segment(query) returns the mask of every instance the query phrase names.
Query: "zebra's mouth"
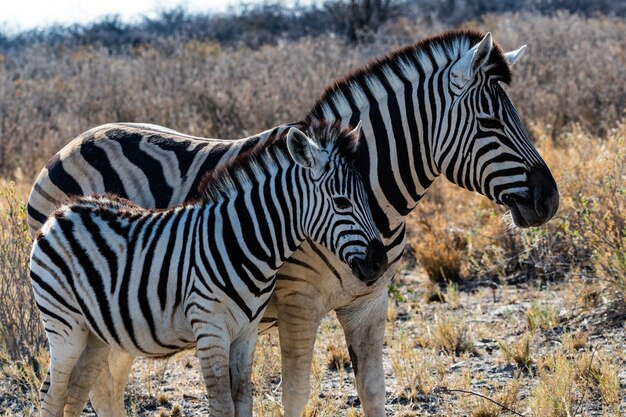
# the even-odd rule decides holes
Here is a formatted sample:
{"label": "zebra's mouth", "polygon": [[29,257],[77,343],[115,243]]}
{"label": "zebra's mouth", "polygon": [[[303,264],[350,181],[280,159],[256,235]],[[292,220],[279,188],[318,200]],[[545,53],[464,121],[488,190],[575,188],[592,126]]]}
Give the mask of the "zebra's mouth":
{"label": "zebra's mouth", "polygon": [[526,228],[530,227],[530,225],[523,216],[516,201],[509,196],[505,196],[503,199],[504,204],[508,207],[512,217],[514,224],[518,227],[522,228]]}
{"label": "zebra's mouth", "polygon": [[550,220],[555,214],[559,206],[559,195],[557,185],[548,168],[544,165],[539,165],[530,168],[527,178],[526,190],[521,193],[512,193],[504,195],[500,201],[509,208],[515,225],[522,228],[541,226]]}
{"label": "zebra's mouth", "polygon": [[531,199],[515,195],[506,195],[502,197],[502,203],[509,208],[514,223],[517,227],[524,228],[541,226],[551,218],[554,213],[549,213],[544,210],[538,210],[535,202]]}

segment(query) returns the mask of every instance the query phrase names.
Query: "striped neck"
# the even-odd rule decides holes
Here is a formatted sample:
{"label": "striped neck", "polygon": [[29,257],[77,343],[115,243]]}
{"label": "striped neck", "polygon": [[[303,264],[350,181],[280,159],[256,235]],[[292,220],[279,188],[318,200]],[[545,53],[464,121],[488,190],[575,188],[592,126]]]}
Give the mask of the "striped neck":
{"label": "striped neck", "polygon": [[230,183],[222,183],[222,189],[191,207],[200,217],[197,228],[198,236],[202,246],[210,254],[209,248],[224,248],[230,258],[239,260],[242,264],[231,266],[251,280],[272,278],[275,273],[305,239],[305,217],[298,207],[307,207],[309,199],[311,186],[305,177],[305,170],[290,161],[286,155],[279,156],[280,150],[275,153],[271,165],[266,159],[253,169],[240,171]]}
{"label": "striped neck", "polygon": [[396,229],[421,198],[440,172],[435,160],[436,138],[441,137],[441,130],[447,128],[441,120],[446,120],[446,114],[440,114],[435,107],[439,105],[439,92],[434,86],[443,79],[447,79],[446,70],[453,61],[450,57],[439,57],[438,61],[429,58],[422,49],[415,47],[396,54],[373,65],[367,67],[366,72],[358,72],[337,83],[327,91],[309,114],[307,120],[318,118],[334,120],[339,120],[344,124],[356,125],[360,119],[363,123],[363,134],[366,140],[360,147],[356,165],[365,180],[372,205],[372,211],[378,227],[384,233]]}

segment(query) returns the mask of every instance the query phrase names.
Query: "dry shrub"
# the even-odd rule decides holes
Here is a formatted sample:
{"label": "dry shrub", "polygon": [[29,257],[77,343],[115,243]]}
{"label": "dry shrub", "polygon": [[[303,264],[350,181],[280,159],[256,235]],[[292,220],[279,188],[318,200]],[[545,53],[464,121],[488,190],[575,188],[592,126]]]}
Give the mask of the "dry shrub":
{"label": "dry shrub", "polygon": [[607,139],[599,139],[578,128],[561,135],[558,142],[553,141],[545,129],[535,127],[533,131],[539,151],[551,168],[559,186],[561,201],[558,213],[550,222],[540,228],[520,229],[508,226],[503,208],[495,205],[479,194],[465,191],[443,179],[438,180],[407,220],[408,228],[408,241],[420,263],[434,279],[443,279],[439,272],[451,265],[458,275],[448,272],[444,274],[469,279],[504,281],[511,283],[527,282],[531,280],[558,281],[574,276],[582,277],[585,281],[599,284],[590,296],[597,300],[617,301],[616,306],[624,306],[626,299],[626,190],[623,183],[626,176],[626,159],[624,153],[626,133],[626,122],[610,130]]}
{"label": "dry shrub", "polygon": [[74,50],[66,50],[34,46],[16,56],[6,56],[0,65],[0,174],[11,174],[18,165],[33,178],[46,161],[65,144],[80,133],[99,124],[117,121],[129,121],[161,124],[190,134],[214,137],[236,138],[262,131],[276,125],[301,119],[327,84],[334,78],[358,64],[362,56],[360,51],[331,38],[323,37],[265,46],[255,50],[243,47],[238,49],[221,48],[213,42],[204,43],[196,41],[181,45],[169,39],[170,47],[157,50],[145,46],[129,55],[112,55],[106,48],[90,47]]}
{"label": "dry shrub", "polygon": [[562,198],[561,207],[556,220],[549,223],[546,229],[547,233],[563,236],[569,245],[561,249],[554,255],[565,257],[583,278],[596,280],[600,285],[600,290],[604,299],[615,302],[616,307],[624,306],[626,299],[626,189],[623,182],[626,177],[626,162],[624,150],[624,141],[626,137],[626,123],[621,123],[611,131],[606,140],[595,140],[580,130],[576,130],[562,137],[563,146],[548,148],[547,156],[554,167],[558,167],[559,185]]}
{"label": "dry shrub", "polygon": [[523,44],[528,44],[528,51],[514,69],[514,80],[510,93],[521,113],[527,120],[547,127],[551,137],[555,139],[573,123],[578,123],[587,131],[602,136],[620,120],[624,117],[626,105],[626,89],[620,87],[626,77],[626,56],[623,49],[623,41],[626,37],[626,20],[604,17],[586,18],[565,12],[560,12],[551,16],[523,13],[484,16],[481,22],[474,25],[484,30],[493,30],[495,39],[507,49],[517,48]]}
{"label": "dry shrub", "polygon": [[[460,233],[448,227],[449,222],[445,220],[444,216],[437,214],[442,206],[436,206],[421,219],[412,223],[411,235],[416,237],[410,239],[410,243],[421,268],[423,268],[432,282],[440,284],[462,281],[463,277],[462,271],[463,261],[467,256],[466,243]],[[426,212],[427,208],[423,207],[421,211]]]}
{"label": "dry shrub", "polygon": [[[131,48],[126,54],[113,54],[106,48],[91,46],[64,48],[36,44],[21,52],[3,56],[0,65],[0,175],[11,175],[19,165],[31,179],[54,153],[78,134],[98,124],[116,121],[148,122],[165,125],[191,134],[218,137],[239,137],[302,118],[326,85],[333,79],[374,56],[449,28],[440,24],[417,21],[404,17],[387,25],[370,44],[354,46],[332,36],[281,41],[255,49],[225,47],[212,41],[188,40],[165,38],[158,42],[159,48],[143,45]],[[469,25],[482,30],[493,30],[496,40],[508,49],[528,43],[529,51],[515,69],[515,81],[509,92],[523,115],[532,124],[545,125],[553,139],[574,122],[594,133],[603,134],[625,115],[626,90],[617,87],[626,77],[626,55],[620,50],[626,31],[625,21],[605,17],[584,18],[564,13],[550,16],[518,13],[491,15]]]}
{"label": "dry shrub", "polygon": [[49,365],[49,358],[48,353],[41,350],[35,353],[30,359],[30,363],[13,360],[4,349],[0,349],[0,379],[6,383],[2,385],[2,391],[0,397],[0,403],[4,407],[0,409],[0,415],[20,415],[25,417],[36,416],[39,408],[39,390],[43,371],[47,370]]}
{"label": "dry shrub", "polygon": [[45,344],[45,339],[39,315],[32,296],[32,289],[28,273],[31,244],[26,223],[26,207],[24,202],[16,197],[14,184],[9,184],[0,189],[0,197],[4,200],[0,206],[0,348],[6,349],[12,360],[29,362]]}
{"label": "dry shrub", "polygon": [[[625,150],[626,124],[622,124],[619,129],[615,129],[607,140],[598,147],[593,159],[593,166],[586,175],[581,175],[578,181],[573,184],[571,205],[573,209],[572,218],[575,228],[572,232],[572,239],[579,245],[583,245],[592,251],[591,261],[597,276],[606,283],[612,298],[626,302],[626,189],[625,185],[626,173],[626,155]],[[594,186],[590,185],[593,180]]]}

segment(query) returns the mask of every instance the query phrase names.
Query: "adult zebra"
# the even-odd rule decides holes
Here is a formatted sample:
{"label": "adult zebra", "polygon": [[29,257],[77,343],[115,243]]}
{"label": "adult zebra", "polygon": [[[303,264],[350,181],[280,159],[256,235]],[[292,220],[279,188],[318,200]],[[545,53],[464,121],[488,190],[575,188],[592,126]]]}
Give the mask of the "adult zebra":
{"label": "adult zebra", "polygon": [[[362,120],[364,141],[355,162],[364,179],[374,217],[387,249],[390,265],[383,277],[373,284],[353,279],[349,270],[334,262],[319,247],[305,243],[280,270],[275,296],[265,315],[265,324],[278,323],[282,358],[283,402],[286,416],[300,416],[308,399],[310,367],[316,332],[321,317],[334,309],[344,330],[356,377],[357,390],[367,416],[383,416],[385,395],[382,352],[387,303],[386,287],[393,275],[405,243],[405,218],[440,173],[463,188],[479,192],[495,202],[509,207],[515,224],[521,227],[538,226],[548,221],[558,209],[558,191],[549,170],[530,142],[515,109],[500,84],[511,81],[511,66],[522,56],[523,48],[505,54],[499,46],[493,44],[491,35],[468,31],[451,31],[397,50],[357,70],[328,88],[306,117],[304,122],[321,118],[340,121],[344,125]],[[90,131],[71,142],[53,158],[38,178],[29,201],[29,225],[34,231],[56,205],[70,194],[113,191],[148,206],[177,204],[193,192],[194,181],[204,170],[214,168],[251,144],[282,133],[288,126],[282,126],[248,139],[230,142],[203,140],[149,127],[115,125]],[[116,378],[104,378],[91,394],[92,404],[110,414],[111,405],[122,411],[120,392],[130,369],[130,358],[110,358],[110,367]]]}
{"label": "adult zebra", "polygon": [[375,226],[360,176],[351,164],[358,148],[360,129],[349,132],[334,125],[313,125],[307,131],[310,138],[293,127],[285,138],[257,146],[216,173],[210,172],[201,186],[202,197],[169,209],[146,209],[112,195],[82,196],[57,209],[38,232],[31,255],[30,269],[35,298],[43,318],[50,347],[50,386],[42,389],[42,416],[79,416],[86,400],[83,390],[72,391],[72,387],[89,387],[96,379],[111,348],[149,357],[162,357],[196,346],[209,399],[209,409],[211,416],[252,416],[252,360],[260,319],[273,291],[277,270],[306,238],[326,248],[345,264],[364,272],[374,281],[387,267],[386,253]]}

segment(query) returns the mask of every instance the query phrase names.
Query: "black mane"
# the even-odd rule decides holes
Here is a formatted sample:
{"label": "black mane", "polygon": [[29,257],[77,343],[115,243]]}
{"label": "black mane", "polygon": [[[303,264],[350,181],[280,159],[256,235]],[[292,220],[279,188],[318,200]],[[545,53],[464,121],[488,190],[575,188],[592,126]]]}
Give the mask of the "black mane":
{"label": "black mane", "polygon": [[312,121],[307,123],[303,122],[287,125],[283,131],[257,144],[248,150],[243,152],[216,169],[206,172],[199,183],[198,192],[201,202],[209,202],[223,196],[225,192],[232,189],[234,183],[240,178],[250,178],[250,172],[261,168],[271,150],[276,155],[291,159],[286,142],[288,132],[290,127],[298,128],[319,145],[323,149],[331,149],[351,164],[356,157],[357,147],[354,142],[360,139],[349,134],[351,128],[341,128],[339,122],[329,123],[322,121]]}

